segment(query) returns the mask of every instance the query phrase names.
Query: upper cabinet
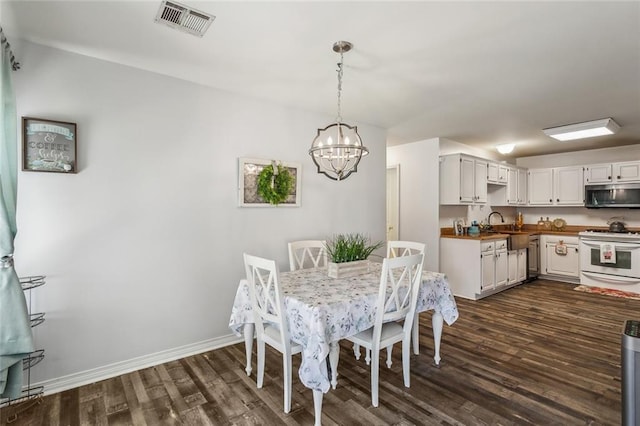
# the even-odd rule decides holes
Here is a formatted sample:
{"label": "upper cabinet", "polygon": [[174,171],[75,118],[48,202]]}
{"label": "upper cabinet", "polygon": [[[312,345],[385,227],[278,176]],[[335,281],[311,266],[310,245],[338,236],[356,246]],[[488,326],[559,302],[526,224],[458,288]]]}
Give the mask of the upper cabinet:
{"label": "upper cabinet", "polygon": [[487,201],[487,183],[488,161],[486,160],[462,154],[440,156],[440,204],[485,204]]}
{"label": "upper cabinet", "polygon": [[513,168],[508,168],[507,191],[507,205],[525,205],[527,202],[527,172],[525,169]]}
{"label": "upper cabinet", "polygon": [[614,164],[612,166],[613,172],[612,176],[615,182],[635,182],[640,181],[640,161],[633,161],[631,162],[612,163]]}
{"label": "upper cabinet", "polygon": [[597,164],[585,166],[584,171],[584,184],[593,184],[612,183],[612,163],[607,164]]}
{"label": "upper cabinet", "polygon": [[612,183],[635,182],[640,182],[640,161],[631,161],[629,162],[621,162],[615,163],[597,164],[585,166],[584,175],[584,184],[601,184]]}
{"label": "upper cabinet", "polygon": [[494,184],[503,185],[507,184],[508,178],[508,173],[509,169],[507,166],[493,162],[488,162],[487,171],[487,183]]}
{"label": "upper cabinet", "polygon": [[554,168],[554,203],[557,205],[584,205],[583,166],[574,166],[570,167]]}
{"label": "upper cabinet", "polygon": [[528,173],[528,205],[551,205],[553,202],[553,169],[548,168],[546,169],[530,169]]}
{"label": "upper cabinet", "polygon": [[579,206],[584,205],[584,199],[583,166],[572,166],[570,167],[549,168],[541,169],[530,169],[528,173],[528,191],[529,205],[550,205]]}

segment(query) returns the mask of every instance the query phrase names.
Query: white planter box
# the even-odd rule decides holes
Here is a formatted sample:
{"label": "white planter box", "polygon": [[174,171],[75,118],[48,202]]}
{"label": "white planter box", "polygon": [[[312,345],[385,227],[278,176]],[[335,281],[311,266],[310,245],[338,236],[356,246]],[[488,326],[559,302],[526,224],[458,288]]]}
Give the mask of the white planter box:
{"label": "white planter box", "polygon": [[334,278],[341,278],[359,275],[365,273],[369,272],[369,267],[370,263],[369,260],[361,260],[352,262],[336,263],[328,262],[328,276]]}

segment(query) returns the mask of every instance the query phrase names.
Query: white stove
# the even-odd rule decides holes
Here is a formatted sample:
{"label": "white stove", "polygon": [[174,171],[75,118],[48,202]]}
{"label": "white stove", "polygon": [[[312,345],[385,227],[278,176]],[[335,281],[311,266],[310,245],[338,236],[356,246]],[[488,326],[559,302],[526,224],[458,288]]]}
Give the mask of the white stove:
{"label": "white stove", "polygon": [[636,241],[640,242],[640,232],[632,231],[616,232],[612,232],[605,230],[593,229],[595,230],[589,230],[583,231],[579,233],[580,238],[584,238],[592,240],[603,241]]}
{"label": "white stove", "polygon": [[640,233],[634,231],[614,232],[603,230],[588,230],[579,233],[580,239],[580,284],[640,293]]}

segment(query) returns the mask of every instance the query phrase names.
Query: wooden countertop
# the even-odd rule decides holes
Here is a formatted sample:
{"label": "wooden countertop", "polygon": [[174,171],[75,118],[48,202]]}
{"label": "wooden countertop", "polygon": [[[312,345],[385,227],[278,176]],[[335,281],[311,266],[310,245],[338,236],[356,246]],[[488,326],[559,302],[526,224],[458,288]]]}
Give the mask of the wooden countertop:
{"label": "wooden countertop", "polygon": [[[508,238],[510,234],[520,234],[525,233],[531,235],[550,235],[573,236],[579,236],[579,232],[596,229],[604,231],[608,230],[608,227],[596,226],[586,226],[566,225],[561,231],[555,230],[550,230],[538,229],[537,224],[524,224],[521,231],[511,231],[511,225],[493,225],[492,230],[499,233],[486,233],[484,232],[477,236],[472,236],[466,235],[460,236],[456,236],[453,227],[445,227],[441,228],[441,238],[448,238],[477,239],[485,239],[489,240],[494,239]],[[627,228],[631,232],[640,232],[640,228]]]}
{"label": "wooden countertop", "polygon": [[509,234],[495,233],[482,233],[478,235],[472,236],[474,235],[466,235],[442,234],[441,232],[441,238],[465,239],[474,240],[492,240],[505,239],[509,237]]}

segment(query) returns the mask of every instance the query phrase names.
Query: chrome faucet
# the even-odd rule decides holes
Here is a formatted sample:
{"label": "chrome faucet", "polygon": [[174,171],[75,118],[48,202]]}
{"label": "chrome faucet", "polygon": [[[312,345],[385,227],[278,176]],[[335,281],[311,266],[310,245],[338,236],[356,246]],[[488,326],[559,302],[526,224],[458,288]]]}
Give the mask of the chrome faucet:
{"label": "chrome faucet", "polygon": [[504,223],[505,222],[503,217],[501,213],[497,211],[492,211],[488,216],[487,221],[489,226],[491,226],[491,219],[492,215],[496,214],[500,216],[501,222],[502,223]]}

